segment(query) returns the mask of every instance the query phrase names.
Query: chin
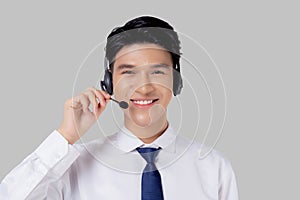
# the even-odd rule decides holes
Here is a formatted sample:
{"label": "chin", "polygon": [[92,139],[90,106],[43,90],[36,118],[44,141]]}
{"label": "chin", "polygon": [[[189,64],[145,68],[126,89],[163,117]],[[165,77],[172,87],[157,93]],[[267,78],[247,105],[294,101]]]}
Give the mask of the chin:
{"label": "chin", "polygon": [[135,125],[141,127],[145,128],[151,126],[152,122],[152,121],[151,117],[147,114],[146,113],[144,114],[135,114],[131,116],[131,120],[133,121]]}
{"label": "chin", "polygon": [[146,128],[157,123],[164,118],[162,117],[165,116],[165,112],[159,108],[155,108],[157,109],[153,109],[146,111],[134,110],[130,111],[129,116],[131,120],[136,124],[134,125],[141,127]]}

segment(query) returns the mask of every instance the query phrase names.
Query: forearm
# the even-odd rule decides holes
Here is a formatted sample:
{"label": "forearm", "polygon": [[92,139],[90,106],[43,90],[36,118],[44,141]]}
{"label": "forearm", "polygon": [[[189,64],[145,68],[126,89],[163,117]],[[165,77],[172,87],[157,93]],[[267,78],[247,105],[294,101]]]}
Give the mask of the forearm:
{"label": "forearm", "polygon": [[[0,199],[44,199],[47,195],[47,189],[49,189],[49,185],[54,182],[58,182],[59,180],[77,158],[80,154],[76,149],[60,136],[57,131],[50,134],[44,142],[31,154],[27,157],[6,176],[1,183],[0,188]],[[61,191],[63,186],[62,184],[56,184],[54,190]],[[60,195],[59,191],[57,194],[53,193],[51,195],[56,195],[57,199],[60,199]]]}

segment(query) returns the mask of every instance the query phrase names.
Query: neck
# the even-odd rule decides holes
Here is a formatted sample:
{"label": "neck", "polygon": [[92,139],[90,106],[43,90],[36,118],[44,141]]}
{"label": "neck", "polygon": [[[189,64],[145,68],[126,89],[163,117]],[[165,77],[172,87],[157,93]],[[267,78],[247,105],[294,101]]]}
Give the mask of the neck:
{"label": "neck", "polygon": [[136,136],[146,144],[150,144],[163,134],[168,127],[169,126],[168,122],[166,118],[163,120],[158,120],[157,123],[152,124],[146,127],[142,127],[134,124],[130,121],[125,119],[125,127],[129,130]]}

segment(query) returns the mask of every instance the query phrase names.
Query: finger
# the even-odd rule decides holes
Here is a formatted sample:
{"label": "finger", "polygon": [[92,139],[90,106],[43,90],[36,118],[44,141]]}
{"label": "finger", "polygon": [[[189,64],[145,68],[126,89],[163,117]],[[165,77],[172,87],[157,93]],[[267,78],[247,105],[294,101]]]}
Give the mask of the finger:
{"label": "finger", "polygon": [[96,99],[96,96],[94,92],[90,90],[87,90],[85,93],[85,94],[88,98],[91,103],[92,103],[93,107],[93,112],[96,112],[96,108],[98,107],[98,103]]}
{"label": "finger", "polygon": [[103,96],[104,94],[105,99],[110,99],[111,95],[106,92],[102,90],[99,90],[94,87],[90,87],[87,89],[89,89],[95,92],[95,93],[100,92]]}
{"label": "finger", "polygon": [[107,101],[108,100],[105,100],[110,98],[110,95],[106,93],[102,93],[101,91],[94,88],[89,88],[91,92],[92,91],[93,91],[99,101],[100,105],[100,109],[104,109],[106,106]]}
{"label": "finger", "polygon": [[104,109],[106,106],[106,102],[105,98],[103,94],[97,91],[95,91],[95,96],[96,94],[98,101],[99,99],[99,103],[97,108],[101,110],[105,110]]}
{"label": "finger", "polygon": [[77,97],[74,97],[68,100],[65,105],[68,107],[69,107],[73,109],[81,109],[82,105],[80,102],[79,96],[75,96]]}
{"label": "finger", "polygon": [[106,92],[102,90],[96,90],[101,93],[105,96],[105,99],[109,100],[111,97],[111,95]]}
{"label": "finger", "polygon": [[110,101],[111,97],[111,95],[106,92],[101,90],[97,90],[97,92],[98,92],[104,96],[104,99],[106,104]]}
{"label": "finger", "polygon": [[79,98],[80,103],[82,104],[82,108],[84,112],[89,112],[88,105],[89,107],[90,102],[88,98],[85,94],[81,94]]}

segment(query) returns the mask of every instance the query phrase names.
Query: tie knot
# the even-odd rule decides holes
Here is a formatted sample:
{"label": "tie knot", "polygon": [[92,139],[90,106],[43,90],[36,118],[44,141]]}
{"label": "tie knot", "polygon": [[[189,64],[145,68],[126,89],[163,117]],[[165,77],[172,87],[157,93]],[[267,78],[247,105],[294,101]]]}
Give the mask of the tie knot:
{"label": "tie knot", "polygon": [[135,149],[137,149],[137,150],[140,154],[146,161],[148,163],[154,163],[155,159],[158,154],[160,149],[161,149],[160,147],[158,148],[147,147],[141,148],[139,147]]}

